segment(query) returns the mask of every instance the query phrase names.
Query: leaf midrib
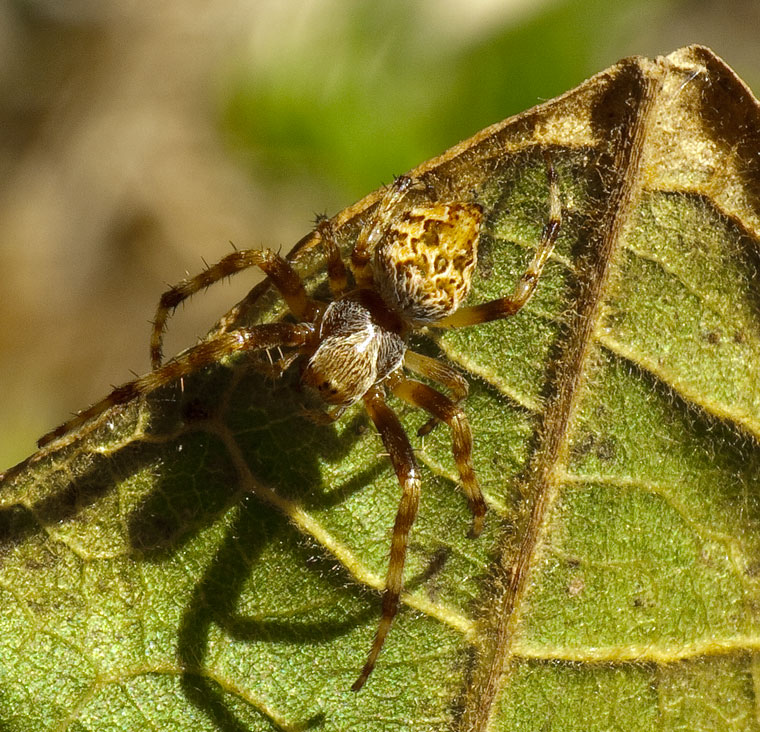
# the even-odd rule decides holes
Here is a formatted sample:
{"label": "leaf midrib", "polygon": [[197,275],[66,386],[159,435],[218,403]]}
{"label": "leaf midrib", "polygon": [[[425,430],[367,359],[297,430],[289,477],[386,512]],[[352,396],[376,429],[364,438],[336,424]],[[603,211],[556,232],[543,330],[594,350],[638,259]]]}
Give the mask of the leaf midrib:
{"label": "leaf midrib", "polygon": [[622,130],[611,167],[616,179],[597,231],[598,242],[589,244],[589,251],[598,253],[578,287],[578,296],[566,330],[567,340],[560,347],[557,363],[557,375],[545,408],[537,436],[536,446],[526,469],[525,494],[534,497],[531,512],[516,558],[512,557],[512,547],[505,541],[501,547],[500,566],[509,568],[504,584],[498,582],[494,585],[505,589],[493,597],[490,606],[495,617],[496,639],[490,659],[486,659],[470,691],[462,720],[462,729],[480,732],[487,728],[496,696],[507,675],[514,652],[513,641],[532,568],[540,551],[547,517],[559,494],[558,467],[565,463],[569,430],[589,363],[589,356],[614,255],[620,247],[625,227],[631,219],[641,187],[641,171],[646,137],[653,123],[655,104],[662,82],[663,66],[656,62],[649,68],[633,61],[621,69],[620,75],[611,82],[613,86],[624,76],[629,75],[637,81],[633,91],[639,95],[638,102]]}

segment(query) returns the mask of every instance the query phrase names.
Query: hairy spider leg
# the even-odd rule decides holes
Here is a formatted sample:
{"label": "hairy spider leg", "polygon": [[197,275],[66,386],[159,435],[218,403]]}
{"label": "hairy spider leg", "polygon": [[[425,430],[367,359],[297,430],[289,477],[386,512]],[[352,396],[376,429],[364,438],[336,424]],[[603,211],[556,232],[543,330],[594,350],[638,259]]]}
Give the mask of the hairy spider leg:
{"label": "hairy spider leg", "polygon": [[393,220],[393,214],[414,184],[414,180],[407,176],[399,176],[387,188],[371,217],[361,230],[351,254],[350,266],[358,287],[373,287],[374,277],[371,260],[376,246],[385,235]]}
{"label": "hairy spider leg", "polygon": [[339,250],[335,237],[334,229],[331,220],[325,216],[318,216],[316,228],[325,252],[329,288],[335,300],[347,291],[348,279],[346,267]]}
{"label": "hairy spider leg", "polygon": [[259,267],[270,279],[282,296],[291,312],[299,320],[314,320],[318,306],[307,294],[301,279],[290,263],[278,254],[268,249],[260,250],[249,249],[236,251],[224,257],[214,265],[195,276],[184,280],[172,287],[161,296],[154,320],[150,343],[151,364],[153,369],[159,368],[162,361],[162,344],[168,318],[180,303],[199,291],[222,279],[254,266]]}
{"label": "hairy spider leg", "polygon": [[[440,360],[407,350],[404,357],[404,367],[413,372],[419,374],[439,383],[448,388],[452,392],[454,404],[457,404],[467,396],[469,391],[469,385],[466,379],[452,367]],[[437,417],[433,417],[417,430],[417,435],[421,437],[429,433],[440,421]]]}
{"label": "hairy spider leg", "polygon": [[110,408],[128,403],[138,397],[146,395],[191,374],[200,369],[232,354],[279,347],[304,347],[313,335],[314,327],[308,323],[293,324],[278,322],[245,327],[216,336],[204,341],[151,372],[114,389],[108,396],[84,410],[57,428],[40,438],[37,446],[42,447],[100,415]]}
{"label": "hairy spider leg", "polygon": [[386,403],[382,388],[374,385],[363,397],[365,408],[379,431],[402,489],[402,494],[393,529],[390,557],[382,603],[382,612],[375,638],[367,660],[358,678],[350,688],[354,691],[361,689],[372,671],[397,612],[402,586],[403,570],[407,552],[409,532],[417,514],[420,496],[420,482],[419,471],[410,441],[398,417]]}
{"label": "hairy spider leg", "polygon": [[443,385],[452,392],[454,403],[461,401],[468,395],[469,389],[468,381],[458,371],[448,364],[438,359],[421,354],[407,349],[404,355],[404,367],[413,372],[424,376]]}
{"label": "hairy spider leg", "polygon": [[397,372],[389,380],[389,386],[395,395],[413,406],[421,408],[449,426],[452,434],[452,451],[462,484],[462,489],[468,502],[473,518],[471,536],[476,537],[482,532],[486,510],[485,501],[472,465],[472,455],[473,439],[469,422],[463,410],[454,401],[426,384],[407,377],[402,372]]}
{"label": "hairy spider leg", "polygon": [[456,328],[479,324],[511,316],[521,309],[532,296],[545,264],[553,249],[561,227],[561,206],[557,174],[547,153],[546,157],[549,188],[550,208],[549,217],[544,227],[541,239],[533,258],[527,269],[519,279],[512,295],[472,306],[462,307],[452,314],[431,325],[436,328]]}

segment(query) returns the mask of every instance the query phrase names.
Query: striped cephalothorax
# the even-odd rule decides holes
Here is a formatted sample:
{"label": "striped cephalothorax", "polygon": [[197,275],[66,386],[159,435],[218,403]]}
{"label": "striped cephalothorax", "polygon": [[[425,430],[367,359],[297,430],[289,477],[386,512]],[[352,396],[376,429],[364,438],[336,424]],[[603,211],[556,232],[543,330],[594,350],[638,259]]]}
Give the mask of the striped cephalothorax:
{"label": "striped cephalothorax", "polygon": [[[40,448],[65,436],[75,440],[86,423],[93,423],[110,408],[127,403],[231,355],[269,349],[285,350],[282,361],[287,366],[302,357],[304,364],[300,379],[318,394],[327,408],[319,421],[336,419],[350,406],[361,401],[380,434],[403,492],[394,525],[380,622],[369,656],[352,689],[359,690],[371,673],[398,609],[409,534],[417,513],[420,489],[419,472],[411,443],[397,416],[385,402],[388,392],[432,415],[419,432],[423,434],[442,421],[451,428],[453,454],[473,519],[471,535],[477,536],[483,528],[486,505],[472,466],[472,432],[459,402],[468,394],[468,383],[451,365],[408,349],[409,336],[423,327],[458,328],[503,318],[517,312],[530,298],[559,231],[561,215],[557,178],[547,157],[550,214],[533,259],[511,295],[474,306],[464,306],[476,267],[483,209],[475,202],[451,202],[409,206],[407,197],[418,181],[402,176],[389,186],[357,239],[347,268],[340,254],[330,220],[320,219],[317,229],[326,254],[327,276],[333,298],[328,304],[310,297],[291,263],[270,250],[237,250],[207,270],[174,286],[160,298],[151,339],[152,372],[113,390],[108,396],[40,439]],[[283,321],[216,331],[204,341],[162,365],[161,346],[167,318],[182,301],[219,280],[253,266],[261,268],[284,299],[296,323]],[[409,370],[448,389],[450,396],[406,375]]]}

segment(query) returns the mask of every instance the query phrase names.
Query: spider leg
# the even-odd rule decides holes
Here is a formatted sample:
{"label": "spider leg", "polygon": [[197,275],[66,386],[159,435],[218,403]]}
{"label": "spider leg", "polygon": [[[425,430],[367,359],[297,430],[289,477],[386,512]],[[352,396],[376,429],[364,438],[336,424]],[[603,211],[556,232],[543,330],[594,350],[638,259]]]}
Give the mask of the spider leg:
{"label": "spider leg", "polygon": [[486,510],[486,505],[472,465],[472,432],[464,411],[453,401],[430,386],[397,373],[393,378],[390,385],[394,394],[403,400],[430,413],[437,419],[446,423],[452,431],[452,451],[462,483],[462,487],[473,515],[471,534],[474,538],[482,532]]}
{"label": "spider leg", "polygon": [[[466,379],[455,369],[440,360],[407,350],[404,357],[404,367],[439,383],[448,388],[453,393],[453,401],[456,405],[468,395],[469,385]],[[440,420],[434,416],[417,431],[418,436],[423,436],[430,433]]]}
{"label": "spider leg", "polygon": [[546,157],[549,186],[550,209],[549,218],[543,229],[541,240],[530,264],[519,280],[512,295],[469,307],[463,307],[447,317],[431,325],[438,328],[456,328],[488,322],[513,315],[525,305],[533,294],[545,264],[553,249],[561,226],[561,206],[557,174],[547,153]]}
{"label": "spider leg", "polygon": [[161,296],[154,320],[150,343],[151,366],[156,370],[162,363],[162,342],[167,320],[179,304],[200,290],[206,288],[222,279],[254,266],[259,267],[270,279],[281,294],[292,314],[299,320],[313,320],[318,305],[307,295],[301,279],[290,263],[278,254],[268,249],[261,250],[248,249],[233,252],[199,274],[184,280],[172,287]]}
{"label": "spider leg", "polygon": [[387,231],[393,214],[410,189],[414,186],[415,180],[406,176],[399,176],[387,188],[370,219],[365,225],[359,235],[351,255],[350,265],[358,287],[371,287],[373,280],[371,260],[376,245],[383,237]]}
{"label": "spider leg", "polygon": [[335,237],[334,229],[330,220],[327,217],[321,216],[317,220],[317,230],[320,236],[323,247],[325,251],[327,262],[328,281],[332,295],[336,299],[346,291],[348,282],[346,268],[341,256]]}
{"label": "spider leg", "polygon": [[216,336],[195,346],[158,368],[145,375],[116,388],[105,398],[79,413],[63,424],[40,438],[37,446],[42,447],[99,416],[112,407],[126,404],[139,397],[149,394],[157,389],[181,379],[206,366],[217,362],[222,358],[237,353],[285,346],[290,347],[304,347],[313,334],[313,325],[306,323],[295,324],[285,323],[268,323],[242,328]]}
{"label": "spider leg", "polygon": [[351,689],[356,692],[362,687],[371,673],[397,612],[402,585],[402,576],[407,552],[409,532],[417,514],[420,495],[420,480],[418,468],[410,442],[397,416],[386,403],[381,387],[374,386],[363,397],[365,406],[380,434],[402,489],[402,496],[394,524],[388,570],[382,604],[382,613],[375,639],[364,667]]}

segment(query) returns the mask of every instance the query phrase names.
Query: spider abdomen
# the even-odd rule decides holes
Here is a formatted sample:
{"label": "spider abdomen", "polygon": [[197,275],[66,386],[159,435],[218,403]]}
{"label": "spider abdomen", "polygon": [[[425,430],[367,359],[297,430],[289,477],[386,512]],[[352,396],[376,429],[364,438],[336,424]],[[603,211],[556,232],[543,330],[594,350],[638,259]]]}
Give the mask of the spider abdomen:
{"label": "spider abdomen", "polygon": [[477,250],[483,209],[475,203],[452,203],[413,208],[405,212],[391,225],[374,251],[373,270],[375,283],[385,303],[411,325],[422,325],[440,320],[458,309],[469,293],[472,277],[477,261]]}

